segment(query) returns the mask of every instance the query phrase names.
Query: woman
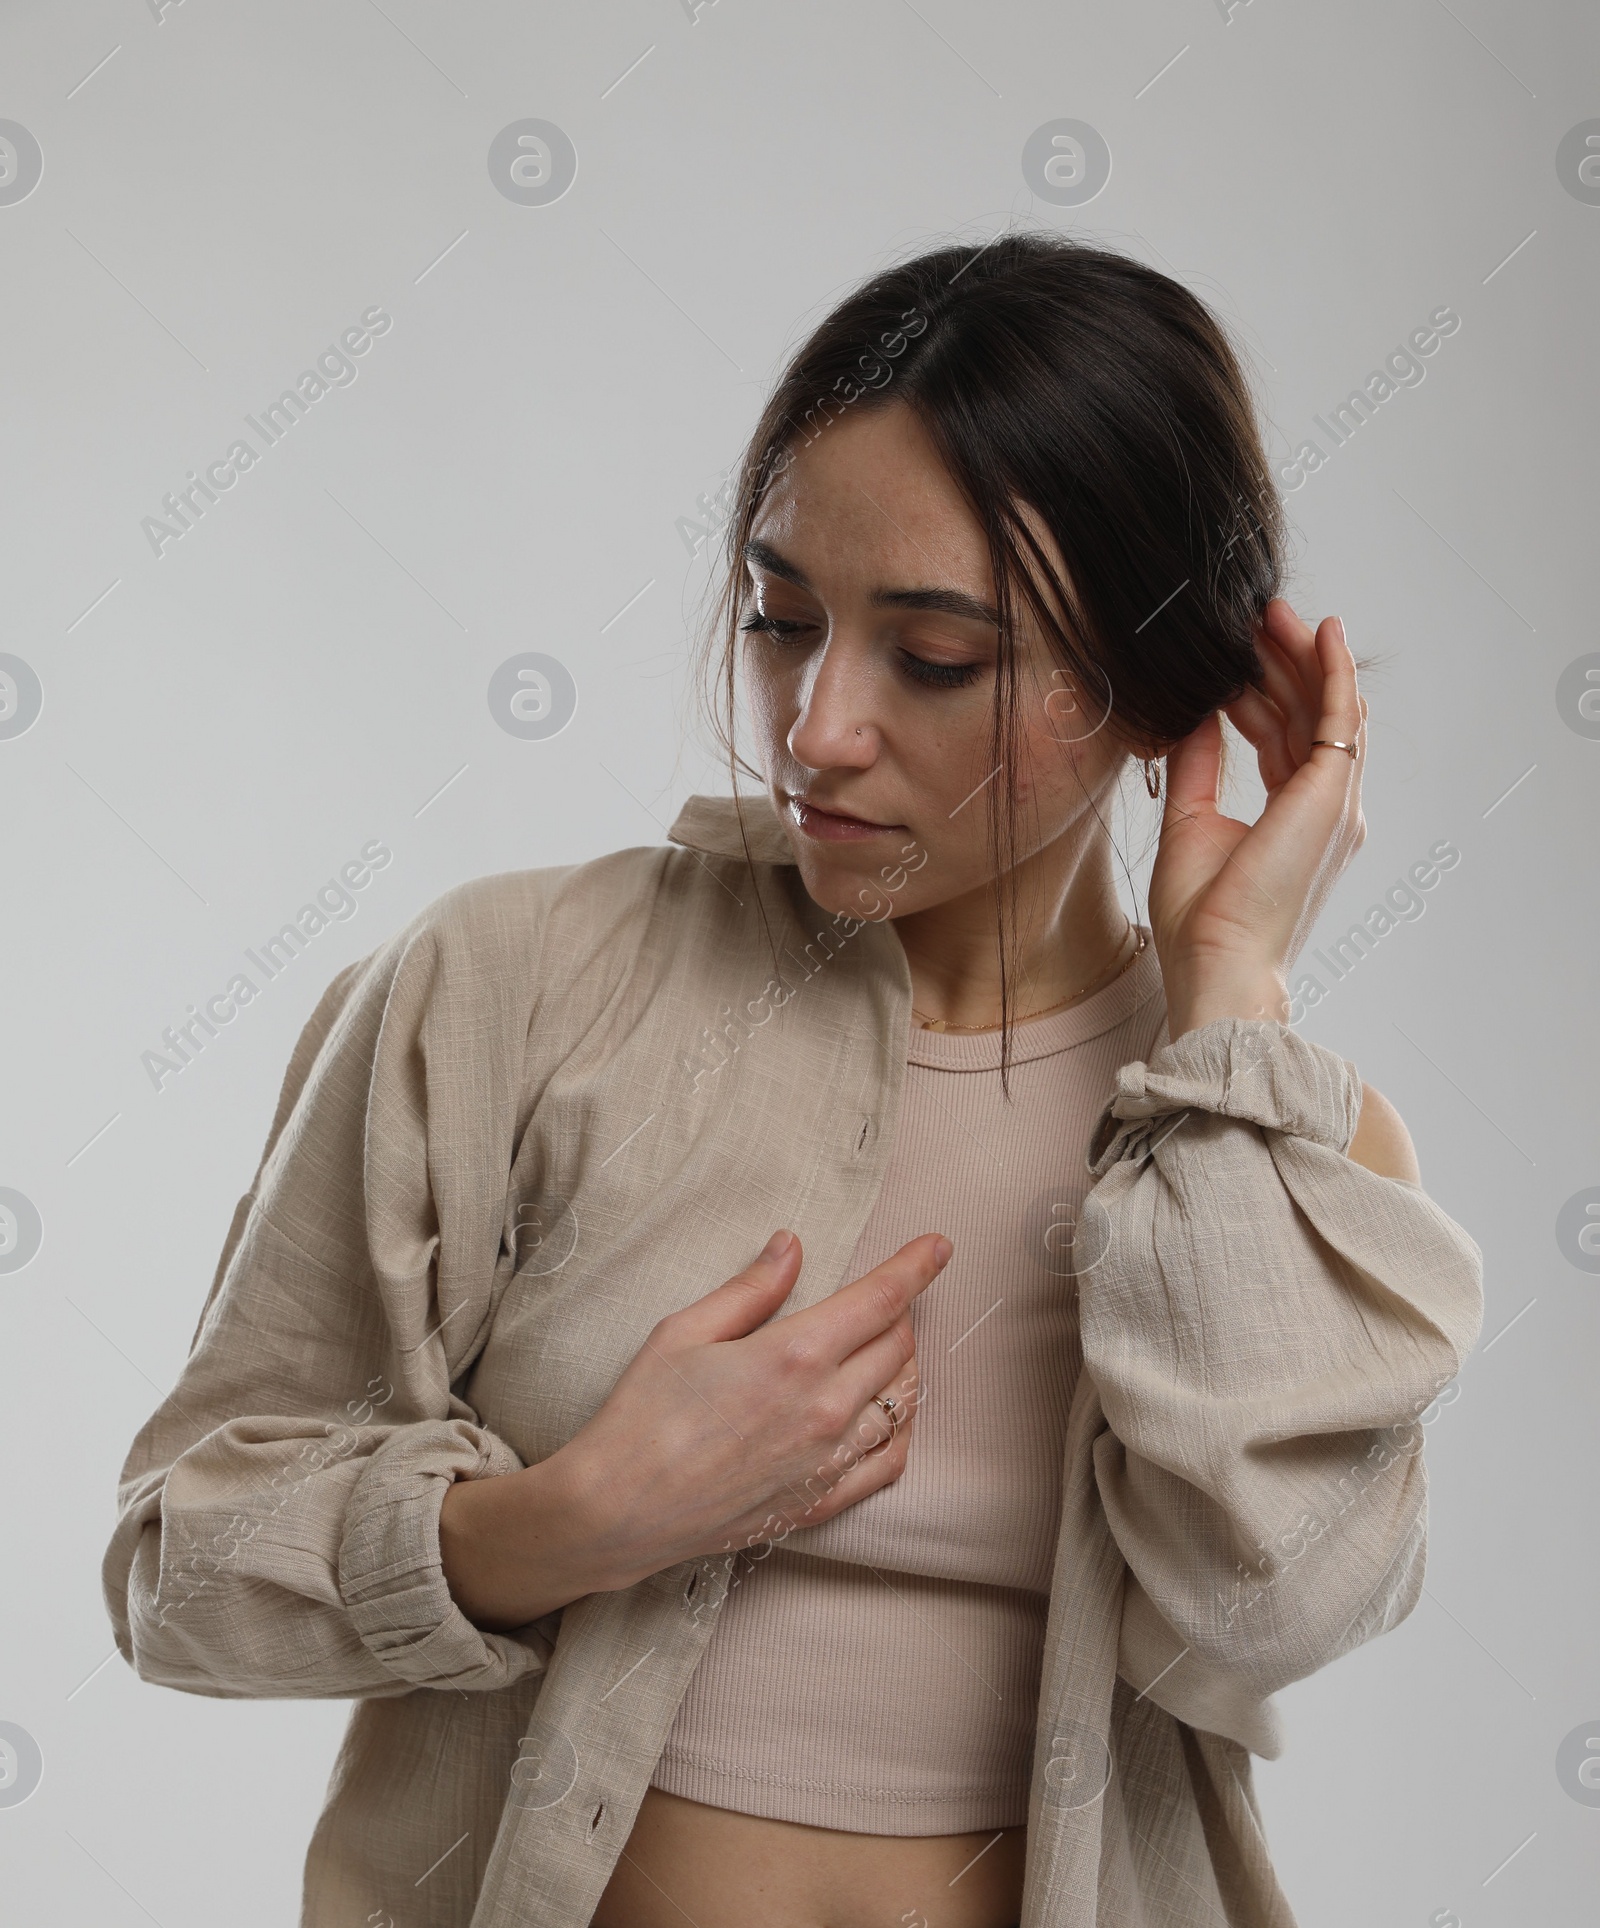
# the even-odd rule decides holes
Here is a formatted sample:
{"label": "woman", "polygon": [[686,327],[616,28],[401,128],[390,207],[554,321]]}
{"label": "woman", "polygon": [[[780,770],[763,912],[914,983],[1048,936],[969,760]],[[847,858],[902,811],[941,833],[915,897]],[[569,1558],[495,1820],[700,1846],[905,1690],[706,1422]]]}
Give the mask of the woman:
{"label": "woman", "polygon": [[[1289,1029],[1289,965],[1364,830],[1359,799],[1366,708],[1338,619],[1309,628],[1281,597],[1280,517],[1239,367],[1213,317],[1177,284],[1131,261],[1047,234],[1009,234],[983,248],[947,247],[876,276],[836,308],[792,359],[750,443],[728,532],[718,720],[733,763],[742,670],[764,794],[689,800],[666,845],[464,883],[331,983],[295,1049],[257,1178],[239,1206],[185,1373],[133,1446],[105,1578],[120,1648],[145,1678],[206,1694],[352,1697],[357,1703],[307,1862],[304,1921],[615,1928],[1292,1922],[1263,1845],[1249,1762],[1282,1746],[1272,1693],[1404,1618],[1422,1587],[1425,1490],[1419,1421],[1479,1332],[1479,1248],[1424,1194],[1405,1125],[1347,1061]],[[1107,813],[1132,755],[1164,802],[1145,927],[1119,909]],[[1268,798],[1253,825],[1217,809],[1224,713],[1254,748]]]}

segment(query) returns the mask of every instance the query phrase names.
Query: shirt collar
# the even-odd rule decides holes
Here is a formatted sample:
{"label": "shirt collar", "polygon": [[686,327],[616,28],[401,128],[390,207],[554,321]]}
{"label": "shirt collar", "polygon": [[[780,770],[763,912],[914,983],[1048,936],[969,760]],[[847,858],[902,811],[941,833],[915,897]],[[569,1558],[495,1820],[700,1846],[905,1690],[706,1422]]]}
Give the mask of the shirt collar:
{"label": "shirt collar", "polygon": [[671,842],[710,854],[744,859],[746,838],[754,861],[780,865],[795,863],[792,847],[782,822],[768,794],[748,796],[692,795],[683,805],[667,833]]}

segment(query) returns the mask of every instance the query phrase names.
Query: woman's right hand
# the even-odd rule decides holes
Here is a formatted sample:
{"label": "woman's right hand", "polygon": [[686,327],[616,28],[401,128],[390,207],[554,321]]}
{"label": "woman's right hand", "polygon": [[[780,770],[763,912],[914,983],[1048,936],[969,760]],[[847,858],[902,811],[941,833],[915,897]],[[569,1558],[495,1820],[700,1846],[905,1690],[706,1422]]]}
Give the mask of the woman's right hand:
{"label": "woman's right hand", "polygon": [[[482,1627],[505,1629],[529,1623],[590,1592],[619,1589],[687,1559],[781,1538],[794,1528],[821,1523],[898,1478],[905,1466],[920,1388],[909,1307],[949,1261],[950,1242],[939,1234],[920,1235],[872,1270],[801,1312],[774,1319],[799,1277],[802,1255],[798,1237],[780,1232],[755,1261],[702,1298],[660,1320],[594,1415],[557,1453],[512,1475],[455,1482],[443,1495],[439,1531],[444,1576],[461,1610]],[[891,1397],[904,1419],[893,1428],[874,1396]]]}
{"label": "woman's right hand", "polygon": [[[921,1234],[874,1269],[805,1310],[774,1319],[799,1277],[803,1253],[797,1236],[780,1232],[753,1263],[707,1295],[659,1321],[597,1412],[563,1449],[597,1496],[597,1525],[611,1560],[627,1584],[686,1559],[780,1538],[795,1528],[821,1523],[898,1478],[905,1466],[920,1388],[909,1306],[947,1264],[951,1243],[940,1235]],[[894,1427],[874,1398],[891,1397],[904,1418]]]}

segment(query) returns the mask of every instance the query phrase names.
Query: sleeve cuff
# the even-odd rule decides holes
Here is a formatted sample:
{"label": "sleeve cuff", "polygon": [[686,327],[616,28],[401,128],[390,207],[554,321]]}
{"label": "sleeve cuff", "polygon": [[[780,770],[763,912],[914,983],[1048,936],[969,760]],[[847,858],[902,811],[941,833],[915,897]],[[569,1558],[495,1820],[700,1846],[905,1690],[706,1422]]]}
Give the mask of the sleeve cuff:
{"label": "sleeve cuff", "polygon": [[1141,1155],[1171,1114],[1199,1110],[1235,1117],[1345,1152],[1354,1135],[1362,1102],[1362,1081],[1354,1064],[1275,1021],[1230,1017],[1215,1020],[1164,1045],[1147,1063],[1134,1061],[1119,1069],[1116,1092],[1101,1115],[1090,1143],[1088,1167],[1095,1179],[1124,1157]]}
{"label": "sleeve cuff", "polygon": [[420,1422],[400,1430],[372,1456],[351,1495],[338,1560],[338,1585],[352,1626],[371,1654],[393,1673],[419,1686],[496,1689],[547,1665],[554,1644],[531,1626],[508,1635],[481,1631],[456,1607],[443,1574],[437,1526],[444,1492],[454,1478],[495,1476],[519,1471],[522,1463],[508,1444],[462,1420]]}

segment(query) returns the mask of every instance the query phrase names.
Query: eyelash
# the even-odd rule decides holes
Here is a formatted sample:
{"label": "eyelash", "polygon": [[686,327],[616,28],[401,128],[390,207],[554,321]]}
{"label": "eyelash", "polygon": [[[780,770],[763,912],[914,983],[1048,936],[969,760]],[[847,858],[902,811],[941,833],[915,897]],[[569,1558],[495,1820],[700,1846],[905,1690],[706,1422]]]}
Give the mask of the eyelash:
{"label": "eyelash", "polygon": [[[952,665],[930,663],[905,651],[899,651],[902,666],[912,679],[929,687],[951,689],[969,686],[981,674],[982,666],[978,664]],[[810,626],[757,613],[740,624],[742,631],[768,634],[777,644],[787,641]]]}

